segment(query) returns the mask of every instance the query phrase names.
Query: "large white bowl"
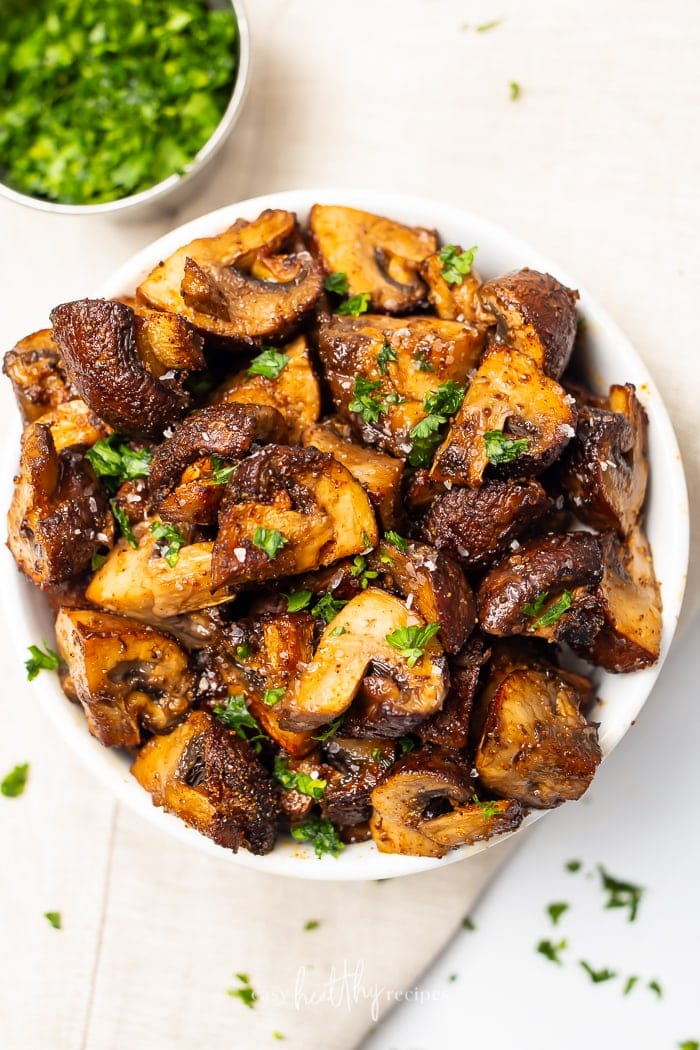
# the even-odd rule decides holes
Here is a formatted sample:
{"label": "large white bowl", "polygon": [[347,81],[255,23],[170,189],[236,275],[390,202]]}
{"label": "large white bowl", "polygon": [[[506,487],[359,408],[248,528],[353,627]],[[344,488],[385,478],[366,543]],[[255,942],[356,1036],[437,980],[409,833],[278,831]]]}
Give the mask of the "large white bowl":
{"label": "large white bowl", "polygon": [[[600,306],[561,268],[512,234],[473,213],[424,199],[370,191],[319,189],[277,193],[240,202],[187,223],[141,251],[96,292],[107,297],[128,294],[155,265],[189,240],[218,233],[239,217],[253,219],[265,208],[293,209],[303,222],[313,202],[342,203],[383,214],[407,223],[437,228],[444,241],[479,246],[478,262],[480,273],[489,277],[525,265],[551,273],[581,293],[580,309],[586,320],[590,378],[601,389],[614,382],[633,382],[648,412],[651,477],[646,523],[664,603],[664,623],[660,660],[655,667],[628,675],[599,673],[596,680],[601,701],[591,716],[600,722],[600,741],[604,756],[614,749],[638,714],[655,681],[672,640],[682,600],[688,556],[688,512],[686,488],[680,455],[671,423],[652,378],[625,336]],[[234,855],[153,805],[149,796],[130,775],[128,755],[105,748],[89,735],[80,707],[66,700],[54,675],[44,673],[26,687],[80,758],[118,798],[154,825],[154,833],[165,832],[215,858],[270,873],[322,880],[366,880],[407,875],[461,860],[488,848],[489,842],[455,850],[441,860],[381,854],[371,842],[347,846],[338,858],[317,859],[311,848],[283,838],[271,854],[259,858],[243,850]],[[24,652],[27,645],[52,637],[51,615],[41,594],[19,575],[8,552],[3,550],[2,572],[5,621],[10,627],[17,651]],[[17,459],[16,447],[8,451],[3,478],[3,503],[9,505],[11,478]],[[524,821],[524,827],[543,814],[533,813]]]}

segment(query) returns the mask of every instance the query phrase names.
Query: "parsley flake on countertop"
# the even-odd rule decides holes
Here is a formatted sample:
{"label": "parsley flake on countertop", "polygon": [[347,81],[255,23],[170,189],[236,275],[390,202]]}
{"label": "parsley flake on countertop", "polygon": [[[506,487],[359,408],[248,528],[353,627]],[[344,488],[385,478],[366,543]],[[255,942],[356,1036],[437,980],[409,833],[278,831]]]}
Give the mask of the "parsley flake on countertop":
{"label": "parsley flake on countertop", "polygon": [[322,819],[312,818],[290,829],[292,838],[299,842],[308,842],[312,844],[317,857],[321,858],[328,853],[337,858],[344,846],[338,835],[336,828],[330,821]]}
{"label": "parsley flake on countertop", "polygon": [[644,887],[617,879],[609,874],[600,864],[598,870],[600,874],[603,888],[609,895],[605,907],[609,909],[614,908],[628,909],[628,921],[633,922],[636,918],[639,906],[644,892]]}
{"label": "parsley flake on countertop", "polygon": [[45,652],[39,646],[33,645],[28,646],[29,657],[25,662],[28,682],[34,680],[41,670],[49,670],[53,671],[58,670],[60,661],[58,653],[53,650],[44,642]]}
{"label": "parsley flake on countertop", "polygon": [[639,980],[638,976],[633,975],[627,978],[623,991],[623,995],[629,995]]}
{"label": "parsley flake on countertop", "polygon": [[661,986],[658,980],[654,980],[648,981],[647,988],[652,991],[656,994],[658,998],[663,998],[663,991]]}
{"label": "parsley flake on countertop", "polygon": [[50,924],[54,929],[59,930],[62,928],[62,924],[61,913],[53,911],[44,913],[44,916]]}
{"label": "parsley flake on countertop", "polygon": [[470,932],[474,932],[476,929],[475,925],[471,917],[467,916],[462,921],[462,927]]}
{"label": "parsley flake on countertop", "polygon": [[6,775],[0,784],[0,793],[7,798],[15,798],[21,796],[25,789],[28,777],[29,769],[29,764],[25,763],[16,766]]}
{"label": "parsley flake on countertop", "polygon": [[700,1050],[700,1043],[696,1040],[687,1040],[678,1044],[678,1050]]}
{"label": "parsley flake on countertop", "polygon": [[516,101],[520,97],[521,93],[521,87],[519,83],[515,81],[509,81],[509,97],[511,101]]}
{"label": "parsley flake on countertop", "polygon": [[565,902],[555,902],[547,905],[547,911],[554,926],[557,925],[560,917],[569,909],[570,905]]}
{"label": "parsley flake on countertop", "polygon": [[580,959],[579,964],[588,974],[593,983],[602,983],[617,977],[617,973],[607,968],[603,968],[596,970],[587,962]]}
{"label": "parsley flake on countertop", "polygon": [[227,995],[231,997],[240,999],[243,1004],[252,1010],[258,997],[254,990],[250,985],[250,979],[248,975],[243,973],[236,973],[236,977],[240,983],[240,988],[227,989]]}
{"label": "parsley flake on countertop", "polygon": [[538,944],[536,948],[537,952],[541,954],[550,961],[562,966],[562,961],[558,954],[567,948],[567,941],[564,939],[555,944],[550,939],[543,939]]}
{"label": "parsley flake on countertop", "polygon": [[320,927],[320,921],[312,919],[307,921],[304,925],[304,931],[311,931],[316,929]]}
{"label": "parsley flake on countertop", "polygon": [[253,359],[248,369],[247,374],[249,378],[256,376],[260,376],[270,379],[276,379],[288,364],[289,360],[288,355],[273,348],[265,348],[262,352]]}
{"label": "parsley flake on countertop", "polygon": [[569,873],[575,873],[579,871],[582,867],[582,861],[574,859],[567,862],[566,861],[565,868]]}

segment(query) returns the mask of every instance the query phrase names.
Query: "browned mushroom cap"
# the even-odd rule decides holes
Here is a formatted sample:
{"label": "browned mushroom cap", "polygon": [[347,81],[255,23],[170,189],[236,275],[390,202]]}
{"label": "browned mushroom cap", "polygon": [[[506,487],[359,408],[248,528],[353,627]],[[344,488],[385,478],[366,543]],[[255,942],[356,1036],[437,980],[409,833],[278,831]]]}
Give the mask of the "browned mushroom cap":
{"label": "browned mushroom cap", "polygon": [[137,351],[135,314],[132,309],[119,302],[86,299],[60,305],[51,312],[54,334],[61,351],[70,380],[93,411],[122,434],[144,438],[158,438],[169,424],[184,415],[190,405],[187,397],[166,386],[147,371]]}
{"label": "browned mushroom cap", "polygon": [[611,386],[607,408],[585,406],[580,409],[575,439],[571,443],[561,464],[561,480],[573,510],[581,520],[596,528],[617,530],[622,536],[628,535],[637,522],[645,497],[648,474],[646,443],[648,421],[646,413],[636,396],[634,385]]}
{"label": "browned mushroom cap", "polygon": [[229,483],[219,522],[219,532],[214,545],[212,572],[214,586],[272,579],[307,571],[362,551],[376,543],[378,534],[374,515],[366,493],[345,467],[330,455],[311,449],[300,449],[271,445],[242,461]]}
{"label": "browned mushroom cap", "polygon": [[295,215],[279,210],[266,210],[253,222],[240,220],[218,236],[197,239],[182,247],[153,270],[137,290],[138,298],[158,310],[169,310],[182,315],[201,332],[229,342],[257,345],[264,339],[286,337],[313,307],[322,291],[323,275],[320,267],[307,251],[286,256],[275,254],[292,238],[296,230]]}
{"label": "browned mushroom cap", "polygon": [[21,414],[26,422],[33,422],[50,409],[77,396],[68,381],[51,329],[44,329],[26,337],[4,355],[3,372],[10,379]]}
{"label": "browned mushroom cap", "polygon": [[371,793],[382,776],[395,760],[396,746],[394,742],[378,738],[360,740],[335,735],[323,745],[327,760],[327,785],[320,803],[323,816],[335,824],[354,826],[367,822],[371,815]]}
{"label": "browned mushroom cap", "polygon": [[423,621],[396,598],[374,588],[368,588],[350,601],[325,629],[312,661],[294,681],[280,704],[280,722],[284,728],[311,729],[333,721],[346,712],[359,690],[368,668],[373,664],[384,676],[393,678],[397,687],[396,711],[401,713],[403,732],[441,708],[447,689],[447,680],[444,655],[438,643],[432,638],[423,648],[423,652],[413,665],[386,638],[402,628],[424,626]]}
{"label": "browned mushroom cap", "polygon": [[381,852],[440,857],[453,848],[474,843],[517,828],[523,819],[524,810],[516,800],[480,803],[476,795],[468,766],[455,755],[432,746],[407,755],[397,761],[373,791],[371,797],[373,812],[370,824],[373,838]]}
{"label": "browned mushroom cap", "polygon": [[593,591],[603,574],[601,545],[598,537],[586,532],[552,533],[529,540],[491,569],[481,582],[477,594],[480,626],[489,633],[499,636],[518,634],[536,635],[550,641],[567,640],[572,644],[590,641],[601,628],[602,620]]}
{"label": "browned mushroom cap", "polygon": [[170,731],[189,709],[193,696],[193,676],[188,667],[188,656],[172,638],[142,623],[99,611],[84,609],[62,609],[57,616],[55,629],[59,655],[65,662],[77,696],[83,707],[90,732],[106,746],[134,748],[141,744],[143,731],[160,733]]}
{"label": "browned mushroom cap", "polygon": [[114,536],[114,524],[104,489],[97,481],[90,466],[77,450],[70,448],[57,451],[52,430],[41,422],[26,425],[22,438],[20,463],[8,516],[8,545],[20,570],[38,585],[43,586],[66,580],[88,569],[93,555],[103,546],[111,546]]}
{"label": "browned mushroom cap", "polygon": [[494,314],[498,322],[497,339],[504,344],[529,356],[546,375],[558,380],[566,368],[574,345],[577,327],[576,304],[579,292],[570,290],[550,275],[525,268],[488,282],[481,287],[479,294],[483,306]]}
{"label": "browned mushroom cap", "polygon": [[483,666],[487,663],[491,650],[486,648],[483,636],[476,632],[470,638],[462,652],[448,661],[450,674],[450,687],[442,709],[417,727],[415,732],[422,740],[455,750],[463,750],[468,744],[472,709]]}
{"label": "browned mushroom cap", "polygon": [[[428,298],[438,316],[442,319],[473,323],[483,327],[496,324],[492,313],[483,307],[478,294],[482,282],[477,272],[473,269],[459,281],[451,284],[446,281],[443,274],[444,264],[440,256],[440,252],[436,252],[424,260],[420,267],[420,273],[428,287]],[[457,254],[462,253],[462,247],[455,246]]]}
{"label": "browned mushroom cap", "polygon": [[446,652],[457,653],[462,649],[476,622],[476,604],[472,590],[459,564],[448,555],[422,543],[407,540],[401,548],[383,540],[369,558],[368,563],[373,571],[377,571],[388,589],[401,593],[428,623],[440,623],[439,639]]}
{"label": "browned mushroom cap", "polygon": [[147,370],[158,379],[167,380],[169,374],[173,372],[201,371],[207,367],[203,352],[203,340],[190,323],[177,313],[150,309],[137,302],[129,303],[135,312],[136,340],[137,349]]}
{"label": "browned mushroom cap", "polygon": [[655,577],[651,552],[647,538],[641,528],[635,528],[624,545],[612,533],[600,538],[604,568],[596,594],[605,621],[603,627],[590,643],[576,645],[577,651],[594,663],[612,672],[629,672],[653,665],[659,658],[662,623],[662,603],[659,587]]}
{"label": "browned mushroom cap", "polygon": [[497,795],[518,800],[524,804],[538,808],[552,808],[567,800],[577,799],[586,791],[602,758],[597,737],[597,725],[586,721],[579,709],[581,697],[572,684],[554,668],[521,667],[511,670],[506,667],[495,670],[485,689],[488,706],[482,735],[474,761],[482,783]]}
{"label": "browned mushroom cap", "polygon": [[480,489],[455,488],[436,497],[419,523],[417,530],[420,536],[438,548],[447,550],[470,569],[481,569],[510,546],[517,537],[546,516],[552,509],[552,502],[541,485],[533,479],[507,482],[494,479],[486,481]]}
{"label": "browned mushroom cap", "polygon": [[152,795],[154,804],[164,808],[219,844],[236,852],[242,847],[256,854],[267,854],[274,847],[280,810],[276,792],[270,777],[247,743],[226,730],[204,711],[193,711],[183,724],[167,735],[155,737],[142,747],[130,770],[140,784]]}
{"label": "browned mushroom cap", "polygon": [[395,313],[405,313],[419,306],[425,300],[426,288],[418,274],[419,264],[437,248],[437,237],[434,231],[418,227],[410,227],[364,211],[347,207],[316,204],[311,210],[309,222],[312,241],[328,273],[340,272],[346,275],[348,282],[348,294],[352,296],[370,292],[372,309]]}
{"label": "browned mushroom cap", "polygon": [[[491,462],[510,473],[531,474],[540,472],[560,455],[574,433],[575,414],[572,398],[553,380],[545,376],[529,356],[507,349],[492,349],[485,356],[468,390],[461,408],[436,454],[432,470],[433,477],[477,487],[482,483],[482,475]],[[514,439],[522,444],[506,448],[505,460],[491,451],[494,433],[498,439]]]}
{"label": "browned mushroom cap", "polygon": [[337,420],[327,420],[322,423],[305,428],[301,438],[302,444],[330,454],[347,468],[366,490],[384,529],[395,528],[400,512],[400,489],[404,463],[393,457],[365,447],[349,440],[349,428]]}

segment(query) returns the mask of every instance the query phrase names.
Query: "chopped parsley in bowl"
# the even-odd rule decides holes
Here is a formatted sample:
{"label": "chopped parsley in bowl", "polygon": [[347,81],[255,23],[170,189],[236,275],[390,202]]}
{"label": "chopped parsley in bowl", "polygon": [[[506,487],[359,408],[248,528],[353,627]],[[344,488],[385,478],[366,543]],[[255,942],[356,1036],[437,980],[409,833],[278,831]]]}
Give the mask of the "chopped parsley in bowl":
{"label": "chopped parsley in bowl", "polygon": [[216,8],[201,0],[87,0],[44,0],[28,9],[21,3],[10,4],[0,43],[0,181],[14,193],[59,206],[101,205],[135,197],[187,171],[221,125],[242,71],[240,20],[231,3]]}

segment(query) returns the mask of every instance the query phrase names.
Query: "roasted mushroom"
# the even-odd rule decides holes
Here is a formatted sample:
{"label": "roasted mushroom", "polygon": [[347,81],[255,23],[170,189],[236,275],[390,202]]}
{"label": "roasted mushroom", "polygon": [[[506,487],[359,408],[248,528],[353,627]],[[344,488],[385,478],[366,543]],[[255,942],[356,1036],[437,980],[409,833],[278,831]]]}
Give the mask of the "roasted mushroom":
{"label": "roasted mushroom", "polygon": [[335,617],[324,632],[312,661],[294,681],[280,704],[280,724],[287,729],[311,729],[332,722],[347,711],[360,687],[367,671],[372,666],[396,683],[397,694],[394,706],[394,718],[402,729],[384,735],[399,735],[441,708],[447,689],[444,654],[435,640],[431,639],[418,649],[414,660],[403,655],[401,649],[387,639],[401,629],[424,627],[422,620],[395,597],[370,587],[351,600]]}
{"label": "roasted mushroom", "polygon": [[127,436],[149,439],[159,438],[166,427],[186,414],[191,402],[185,392],[163,383],[146,369],[137,348],[137,322],[133,309],[120,302],[85,299],[60,305],[51,312],[54,335],[61,352],[69,378],[89,407],[119,432]]}
{"label": "roasted mushroom", "polygon": [[645,497],[648,474],[646,439],[648,423],[646,412],[636,396],[634,385],[611,386],[606,408],[585,405],[579,409],[576,436],[567,449],[560,468],[561,482],[576,515],[584,522],[601,530],[616,529],[622,537],[629,535],[638,520]]}
{"label": "roasted mushroom", "polygon": [[323,816],[335,824],[354,826],[366,823],[371,817],[371,793],[384,773],[394,762],[397,747],[394,742],[379,738],[361,740],[335,735],[323,745],[327,763],[333,770],[327,777],[327,784],[320,803]]}
{"label": "roasted mushroom", "polygon": [[132,774],[152,796],[154,804],[171,812],[201,833],[235,852],[242,847],[258,855],[270,852],[276,842],[279,803],[270,777],[248,744],[223,728],[212,716],[203,711],[193,711],[185,722],[167,735],[155,737],[142,747],[132,766]]}
{"label": "roasted mushroom", "polygon": [[483,667],[488,661],[491,651],[485,644],[483,636],[477,632],[471,636],[463,650],[449,660],[450,687],[441,710],[416,727],[415,732],[423,741],[433,743],[454,750],[462,750],[467,747],[469,741],[472,709]]}
{"label": "roasted mushroom", "polygon": [[406,755],[395,763],[373,791],[371,797],[373,811],[370,823],[373,838],[380,852],[407,854],[418,856],[441,857],[450,849],[463,845],[469,845],[518,828],[525,811],[517,801],[482,802],[477,796],[468,766],[454,754],[429,746]]}
{"label": "roasted mushroom", "polygon": [[579,297],[578,292],[570,290],[550,275],[525,268],[486,282],[478,292],[482,305],[497,318],[497,341],[530,357],[547,376],[557,380],[565,370],[573,349],[577,328],[576,303]]}
{"label": "roasted mushroom", "polygon": [[494,348],[486,354],[468,390],[462,406],[435,457],[431,475],[437,479],[478,487],[489,464],[518,475],[539,473],[560,455],[574,434],[575,413],[572,398],[553,380],[543,374],[531,358],[517,351]]}
{"label": "roasted mushroom", "polygon": [[48,410],[56,407],[63,402],[74,399],[76,395],[67,377],[51,329],[45,329],[25,337],[11,350],[6,353],[3,362],[3,372],[10,379],[20,411],[25,421],[34,422]]}
{"label": "roasted mushroom", "polygon": [[[457,271],[451,276],[448,269],[449,282],[444,278],[448,265],[444,251],[435,253],[424,260],[420,267],[420,273],[428,287],[428,298],[439,318],[470,323],[485,327],[495,324],[495,319],[491,313],[483,307],[478,294],[482,280],[472,267],[467,274],[463,274]],[[460,257],[464,254],[460,246],[447,246],[454,250],[454,255]]]}
{"label": "roasted mushroom", "polygon": [[201,332],[229,342],[256,345],[265,339],[280,339],[290,334],[313,307],[322,291],[323,275],[318,264],[306,250],[290,255],[277,254],[296,232],[296,221],[293,213],[268,209],[252,222],[240,220],[218,236],[197,239],[182,247],[153,270],[137,290],[138,298],[150,306],[182,315]]}
{"label": "roasted mushroom", "polygon": [[311,210],[309,224],[312,241],[328,273],[343,273],[347,278],[349,296],[370,293],[371,308],[389,313],[406,313],[422,305],[426,296],[426,288],[418,274],[420,263],[437,249],[436,232],[418,227],[411,227],[361,210],[340,206],[316,204]]}
{"label": "roasted mushroom", "polygon": [[188,710],[193,698],[193,676],[188,667],[188,656],[172,638],[142,623],[99,611],[63,608],[58,612],[55,629],[59,655],[65,662],[77,696],[83,707],[90,732],[106,746],[133,748],[141,744],[143,731],[154,733],[169,732]]}
{"label": "roasted mushroom", "polygon": [[134,308],[136,347],[148,372],[156,378],[166,383],[173,373],[199,371],[206,369],[206,362],[203,352],[203,340],[190,323],[177,313],[150,309],[135,301],[125,303]]}

